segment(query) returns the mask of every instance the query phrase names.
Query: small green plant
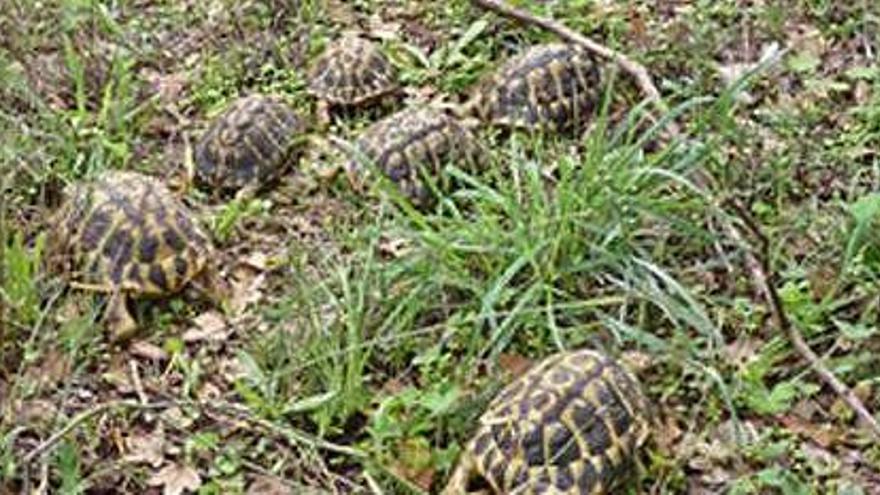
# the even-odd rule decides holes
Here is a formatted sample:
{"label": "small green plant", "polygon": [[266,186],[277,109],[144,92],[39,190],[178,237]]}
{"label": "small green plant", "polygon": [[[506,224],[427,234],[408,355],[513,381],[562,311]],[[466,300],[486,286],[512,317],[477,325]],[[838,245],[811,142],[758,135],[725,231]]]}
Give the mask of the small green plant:
{"label": "small green plant", "polygon": [[249,217],[267,214],[271,206],[269,202],[265,200],[254,198],[246,200],[240,198],[236,198],[225,204],[217,215],[211,219],[211,229],[217,240],[221,243],[226,242],[234,232],[236,226],[243,220]]}
{"label": "small green plant", "polygon": [[61,443],[56,452],[56,465],[61,485],[59,489],[61,493],[72,495],[84,493],[87,488],[82,477],[81,470],[81,462],[79,454],[74,444],[68,441],[65,441]]}
{"label": "small green plant", "polygon": [[37,237],[32,247],[27,247],[23,232],[14,232],[3,252],[3,266],[0,270],[3,274],[0,301],[7,306],[8,313],[6,317],[24,326],[28,326],[34,323],[40,314],[40,299],[41,295],[38,283],[42,255],[45,242],[45,234]]}

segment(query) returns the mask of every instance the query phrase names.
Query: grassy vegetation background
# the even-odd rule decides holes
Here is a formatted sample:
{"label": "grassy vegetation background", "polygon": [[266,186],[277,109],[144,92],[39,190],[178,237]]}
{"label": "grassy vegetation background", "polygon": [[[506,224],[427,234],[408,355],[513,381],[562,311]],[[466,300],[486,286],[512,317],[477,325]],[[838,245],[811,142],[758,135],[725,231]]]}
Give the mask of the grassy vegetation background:
{"label": "grassy vegetation background", "polygon": [[[603,110],[584,135],[479,134],[491,154],[489,166],[475,173],[450,164],[443,172],[463,185],[442,195],[434,209],[422,212],[393,197],[378,201],[356,196],[341,182],[292,179],[255,200],[212,205],[196,190],[184,195],[216,237],[237,288],[236,312],[227,317],[179,298],[138,307],[146,328],[129,348],[113,348],[95,322],[101,302],[72,291],[40,270],[45,217],[57,206],[63,186],[113,168],[139,170],[178,184],[185,173],[187,150],[212,118],[236,96],[255,90],[283,93],[304,114],[314,106],[304,92],[303,69],[343,28],[358,25],[378,37],[403,75],[411,102],[445,94],[454,100],[505,58],[553,36],[485,14],[465,1],[127,2],[11,0],[0,15],[0,230],[2,299],[0,361],[0,491],[42,490],[54,493],[138,492],[267,493],[429,493],[441,487],[478,415],[496,389],[531,362],[560,349],[587,346],[603,349],[636,367],[655,408],[657,427],[629,489],[634,493],[880,493],[880,451],[837,397],[821,386],[772,322],[742,263],[742,250],[718,228],[724,198],[740,198],[770,241],[767,253],[784,308],[815,349],[873,411],[880,410],[876,226],[880,131],[880,67],[877,63],[879,8],[871,2],[782,1],[604,2],[515,2],[629,54],[649,67],[688,138],[672,141],[648,121],[632,84],[620,73],[603,90]],[[349,140],[375,118],[367,114],[339,119],[330,131]],[[690,178],[699,169],[712,175],[711,190],[699,189]],[[40,456],[29,455],[57,431],[66,433]],[[789,51],[764,67],[757,64],[780,47]],[[333,159],[316,152],[305,168]]]}

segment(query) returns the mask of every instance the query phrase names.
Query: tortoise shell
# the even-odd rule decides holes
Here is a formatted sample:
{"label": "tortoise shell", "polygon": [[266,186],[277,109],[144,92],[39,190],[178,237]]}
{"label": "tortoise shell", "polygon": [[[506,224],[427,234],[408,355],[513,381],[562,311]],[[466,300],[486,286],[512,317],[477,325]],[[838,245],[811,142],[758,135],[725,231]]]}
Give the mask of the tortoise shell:
{"label": "tortoise shell", "polygon": [[195,147],[194,154],[196,185],[220,193],[237,191],[247,187],[259,188],[274,180],[299,158],[303,150],[302,141],[306,126],[304,120],[277,95],[254,94],[237,99],[214,120]]}
{"label": "tortoise shell", "polygon": [[562,130],[574,127],[585,122],[590,118],[596,104],[601,76],[599,67],[587,52],[573,45],[558,43],[533,46],[526,51],[508,60],[479,83],[466,106],[468,112],[485,123],[499,127]]}
{"label": "tortoise shell", "polygon": [[364,106],[397,90],[399,86],[397,80],[397,71],[375,43],[353,34],[347,34],[330,44],[324,52],[314,61],[307,75],[307,91],[315,97],[331,104],[341,106]]}
{"label": "tortoise shell", "polygon": [[[60,260],[62,269],[76,288],[125,296],[158,296],[177,292],[198,276],[210,275],[212,244],[208,236],[196,222],[190,210],[177,200],[166,186],[157,180],[139,173],[126,171],[110,171],[92,181],[72,184],[65,192],[65,199],[52,222],[53,230],[50,236],[50,250]],[[111,325],[126,326],[133,321],[125,311],[123,298],[117,306],[107,310],[124,312],[115,316],[123,321],[111,321]]]}
{"label": "tortoise shell", "polygon": [[444,490],[445,495],[472,493],[515,494],[566,494],[579,495],[609,493],[622,482],[633,463],[634,454],[648,436],[647,403],[635,378],[618,363],[591,349],[556,354],[545,359],[503,389],[492,401],[480,419],[478,429],[466,447],[453,474]]}
{"label": "tortoise shell", "polygon": [[429,200],[430,192],[419,171],[436,178],[442,166],[451,162],[459,162],[467,167],[481,163],[483,155],[472,134],[459,120],[438,109],[424,106],[404,109],[375,122],[360,135],[355,144],[356,155],[348,162],[347,171],[351,184],[358,190],[362,189],[372,164],[397,185],[401,192],[417,204],[426,204]]}

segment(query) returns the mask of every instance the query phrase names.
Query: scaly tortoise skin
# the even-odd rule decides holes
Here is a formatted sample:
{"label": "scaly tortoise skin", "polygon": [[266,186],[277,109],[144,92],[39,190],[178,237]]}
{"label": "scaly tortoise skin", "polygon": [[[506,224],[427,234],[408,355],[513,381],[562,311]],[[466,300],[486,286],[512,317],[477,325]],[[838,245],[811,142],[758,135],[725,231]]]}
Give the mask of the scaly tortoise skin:
{"label": "scaly tortoise skin", "polygon": [[255,192],[276,179],[299,159],[305,148],[304,143],[307,126],[305,120],[300,116],[279,96],[264,94],[252,94],[236,100],[214,120],[197,144],[194,151],[195,175],[196,185],[218,195],[238,191]]}
{"label": "scaly tortoise skin", "polygon": [[483,494],[561,494],[580,495],[609,493],[623,481],[633,462],[635,452],[645,441],[649,433],[648,406],[637,381],[626,369],[611,359],[597,352],[586,349],[555,354],[545,359],[503,389],[493,400],[480,420],[478,429],[466,447],[442,495]]}
{"label": "scaly tortoise skin", "polygon": [[502,128],[515,128],[531,130],[567,130],[581,125],[591,119],[598,96],[599,85],[602,77],[600,68],[588,53],[576,46],[562,43],[550,43],[532,47],[520,54],[509,59],[478,83],[464,109],[464,113],[477,118],[486,124]]}
{"label": "scaly tortoise skin", "polygon": [[329,45],[326,49],[313,63],[307,75],[307,92],[327,106],[352,107],[362,107],[373,103],[394,92],[399,88],[397,71],[375,43],[352,33],[346,33]]}
{"label": "scaly tortoise skin", "polygon": [[376,122],[363,131],[355,143],[355,153],[345,169],[350,182],[356,191],[363,191],[373,165],[383,172],[387,178],[394,182],[402,193],[419,206],[430,203],[430,191],[420,175],[420,168],[437,179],[441,167],[447,163],[456,162],[466,168],[481,164],[484,159],[483,153],[469,129],[454,117],[438,109],[426,105],[403,109]]}
{"label": "scaly tortoise skin", "polygon": [[136,330],[137,324],[125,305],[129,297],[156,297],[178,292],[191,282],[217,301],[223,298],[223,287],[217,277],[212,259],[213,247],[210,239],[195,221],[190,210],[177,200],[163,183],[149,176],[130,171],[109,171],[92,181],[72,184],[65,190],[65,200],[51,221],[50,248],[53,258],[59,258],[61,271],[70,279],[73,288],[110,294],[104,316],[105,320],[115,339],[126,339]]}

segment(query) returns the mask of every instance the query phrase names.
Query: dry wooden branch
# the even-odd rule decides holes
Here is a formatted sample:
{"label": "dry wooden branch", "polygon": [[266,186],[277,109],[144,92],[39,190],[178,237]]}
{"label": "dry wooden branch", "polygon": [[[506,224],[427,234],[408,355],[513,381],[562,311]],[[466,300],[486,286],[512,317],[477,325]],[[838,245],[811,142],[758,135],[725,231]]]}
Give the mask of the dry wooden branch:
{"label": "dry wooden branch", "polygon": [[[875,437],[880,439],[880,424],[848,386],[838,379],[809,346],[801,333],[788,319],[770,276],[772,272],[766,254],[759,259],[748,241],[737,226],[722,216],[721,222],[726,235],[744,251],[746,267],[751,276],[751,281],[756,291],[765,299],[776,327],[787,335],[794,348],[824,382],[853,409],[859,418],[868,426]],[[538,27],[553,33],[565,41],[576,44],[597,55],[611,60],[634,78],[640,89],[662,113],[668,110],[647,69],[623,54],[598,43],[553,20],[539,17],[508,5],[501,0],[471,0],[474,4],[524,24]],[[766,252],[767,239],[750,217],[744,207],[736,201],[728,201],[740,220],[752,232]],[[697,186],[709,191],[710,177],[698,170],[693,180]],[[680,136],[680,131],[672,121],[667,126],[673,135]]]}

